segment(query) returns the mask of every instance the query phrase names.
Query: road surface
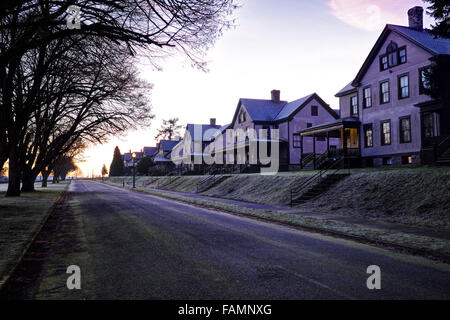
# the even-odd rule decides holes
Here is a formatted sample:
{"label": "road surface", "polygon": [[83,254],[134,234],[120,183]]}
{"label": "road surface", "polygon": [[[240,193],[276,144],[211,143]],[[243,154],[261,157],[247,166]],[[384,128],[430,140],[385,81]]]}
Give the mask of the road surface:
{"label": "road surface", "polygon": [[[450,299],[450,269],[449,265],[354,242],[302,231],[287,227],[196,207],[95,182],[79,180],[72,182],[66,207],[60,213],[59,225],[35,292],[31,298],[44,299]],[[67,275],[66,270],[69,265],[78,265],[81,270],[81,290],[68,290],[66,286]],[[368,277],[367,268],[375,264],[381,268],[381,290],[368,290],[366,282]]]}

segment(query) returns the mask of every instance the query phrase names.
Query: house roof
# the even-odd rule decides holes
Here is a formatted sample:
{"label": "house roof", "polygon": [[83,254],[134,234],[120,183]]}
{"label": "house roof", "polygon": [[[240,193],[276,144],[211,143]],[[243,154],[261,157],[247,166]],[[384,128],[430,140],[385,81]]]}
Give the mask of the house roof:
{"label": "house roof", "polygon": [[395,31],[403,36],[427,49],[432,53],[436,55],[450,55],[450,39],[442,38],[436,38],[429,30],[425,29],[423,31],[419,31],[408,27],[395,25],[387,25],[390,29]]}
{"label": "house roof", "polygon": [[287,103],[286,101],[274,102],[272,100],[252,99],[245,98],[241,98],[240,102],[245,108],[253,121],[273,121]]}
{"label": "house roof", "polygon": [[180,141],[178,140],[161,140],[159,144],[159,148],[162,148],[163,152],[167,152],[172,150]]}
{"label": "house roof", "polygon": [[213,125],[215,126],[208,124],[209,125],[201,124],[187,124],[186,130],[189,131],[190,135],[192,139],[196,138],[195,133],[195,128],[200,128],[196,130],[200,129],[203,141],[211,141],[213,138],[222,127],[219,125]]}
{"label": "house roof", "polygon": [[150,157],[152,156],[157,152],[158,148],[156,147],[145,147],[144,146],[143,151],[145,155],[145,156]]}
{"label": "house roof", "polygon": [[348,94],[353,92],[357,90],[357,88],[352,85],[353,81],[348,84],[336,94],[335,95],[336,97],[340,97]]}
{"label": "house roof", "polygon": [[299,131],[298,132],[303,135],[307,135],[313,133],[325,132],[331,130],[335,130],[335,129],[343,126],[348,127],[353,127],[358,128],[361,124],[360,120],[358,118],[354,117],[349,117],[345,118],[341,118],[334,121],[325,123],[304,129]]}
{"label": "house roof", "polygon": [[315,93],[309,95],[291,102],[282,101],[278,102],[273,102],[272,100],[250,99],[240,99],[233,121],[234,122],[237,116],[237,112],[242,104],[249,114],[252,120],[256,122],[280,122],[290,118],[308,104],[311,100],[315,98],[333,117],[338,118],[338,116],[333,109],[332,109]]}
{"label": "house roof", "polygon": [[[431,34],[429,30],[425,29],[422,32],[408,27],[389,24],[387,24],[371,51],[365,61],[354,80],[352,81],[351,86],[357,87],[366,72],[375,58],[378,52],[384,43],[388,35],[392,32],[394,32],[422,48],[433,55],[450,55],[450,39],[436,38]],[[335,96],[341,95],[342,90]]]}
{"label": "house roof", "polygon": [[228,124],[221,127],[221,128],[217,130],[217,132],[213,135],[212,140],[213,140],[218,136],[221,134],[223,134],[229,127],[230,129],[231,124]]}
{"label": "house roof", "polygon": [[286,104],[285,105],[277,116],[275,120],[281,120],[287,118],[292,114],[300,107],[308,101],[314,94],[312,94],[296,100]]}

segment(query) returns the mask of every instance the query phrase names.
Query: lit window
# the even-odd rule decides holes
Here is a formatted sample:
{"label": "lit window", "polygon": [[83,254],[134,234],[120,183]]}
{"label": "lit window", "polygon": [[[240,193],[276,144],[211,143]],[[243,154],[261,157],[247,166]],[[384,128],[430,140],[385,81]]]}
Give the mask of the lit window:
{"label": "lit window", "polygon": [[365,147],[368,148],[373,147],[373,129],[372,124],[368,124],[364,125],[364,131]]}
{"label": "lit window", "polygon": [[381,145],[390,145],[391,143],[391,125],[390,120],[386,120],[381,122]]}

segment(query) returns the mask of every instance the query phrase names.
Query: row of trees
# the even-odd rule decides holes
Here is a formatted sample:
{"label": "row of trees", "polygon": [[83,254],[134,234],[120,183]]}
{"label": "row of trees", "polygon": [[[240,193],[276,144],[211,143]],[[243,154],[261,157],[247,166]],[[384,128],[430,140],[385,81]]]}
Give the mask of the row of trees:
{"label": "row of trees", "polygon": [[[125,168],[120,152],[119,148],[116,146],[114,153],[113,159],[110,166],[110,170],[108,171],[105,164],[103,166],[101,170],[103,176],[110,175],[108,176],[114,177],[123,176],[132,173],[128,172],[129,168]],[[154,166],[153,160],[149,157],[142,157],[136,164],[136,172],[142,175],[148,175],[150,168]]]}
{"label": "row of trees", "polygon": [[[65,159],[72,159],[90,143],[102,143],[111,135],[118,134],[129,128],[148,126],[152,117],[149,96],[151,85],[140,80],[134,65],[139,55],[146,55],[156,67],[158,58],[172,52],[180,51],[186,54],[194,65],[205,68],[200,56],[231,23],[228,18],[235,7],[232,0],[151,0],[114,0],[108,1],[86,0],[3,0],[0,5],[0,168],[8,161],[9,182],[7,196],[19,196],[22,191],[33,191],[35,178],[41,172],[44,179]],[[80,28],[68,27],[72,23],[68,7],[77,5],[81,12]]]}

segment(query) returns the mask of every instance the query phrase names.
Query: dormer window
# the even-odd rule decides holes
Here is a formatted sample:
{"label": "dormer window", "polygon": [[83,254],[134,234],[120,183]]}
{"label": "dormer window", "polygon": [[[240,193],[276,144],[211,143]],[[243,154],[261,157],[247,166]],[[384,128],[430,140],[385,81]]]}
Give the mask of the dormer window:
{"label": "dormer window", "polygon": [[382,71],[387,69],[407,62],[406,48],[405,46],[398,49],[398,45],[394,42],[391,41],[391,42],[386,49],[386,53],[384,55],[380,56],[380,70]]}
{"label": "dormer window", "polygon": [[242,123],[246,121],[246,119],[245,112],[242,110],[239,115],[239,121],[237,122]]}

